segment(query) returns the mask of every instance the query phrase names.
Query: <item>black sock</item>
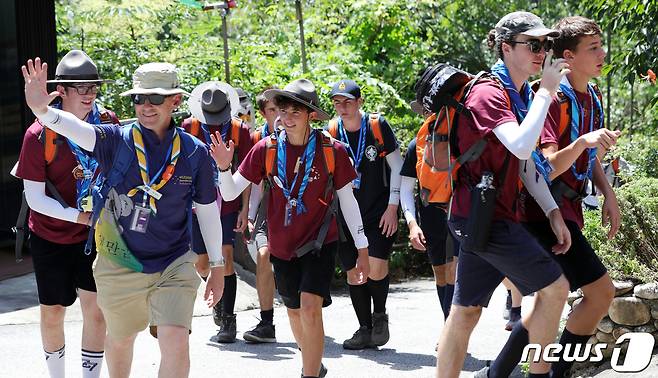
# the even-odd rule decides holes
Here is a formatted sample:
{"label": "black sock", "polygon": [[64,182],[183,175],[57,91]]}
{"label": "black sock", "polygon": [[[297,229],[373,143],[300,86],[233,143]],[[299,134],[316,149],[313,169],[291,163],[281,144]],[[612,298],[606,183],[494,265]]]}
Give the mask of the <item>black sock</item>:
{"label": "black sock", "polygon": [[[570,348],[570,354],[573,354],[573,351],[576,345],[580,345],[580,349],[582,354],[582,349],[592,335],[575,335],[570,332],[565,328],[560,338],[559,343],[565,348],[567,344],[571,344]],[[574,362],[567,362],[561,359],[559,361],[552,364],[551,371],[551,378],[560,378],[564,377],[567,372],[570,368]]]}
{"label": "black sock", "polygon": [[517,306],[519,307],[512,307],[510,313],[510,315],[514,314],[519,316],[520,318],[521,314],[521,306]]}
{"label": "black sock", "polygon": [[446,318],[447,318],[450,312],[450,310],[452,302],[454,290],[454,285],[450,284],[447,284],[445,288],[445,296],[442,308]]}
{"label": "black sock", "polygon": [[234,311],[236,297],[237,287],[237,278],[235,272],[231,275],[226,275],[224,278],[225,283],[222,300],[223,304],[222,309],[223,313],[229,315],[233,315]]}
{"label": "black sock", "polygon": [[512,297],[511,290],[507,290],[506,304],[506,308],[511,308],[512,306]]}
{"label": "black sock", "polygon": [[389,277],[387,274],[383,279],[376,281],[368,278],[367,284],[370,290],[370,294],[373,299],[373,311],[376,313],[386,313],[386,302],[388,294],[389,288]]}
{"label": "black sock", "polygon": [[528,377],[531,378],[550,378],[549,373],[529,373]]}
{"label": "black sock", "polygon": [[349,291],[353,307],[355,311],[360,326],[365,326],[369,329],[372,329],[372,317],[370,304],[371,302],[370,292],[367,284],[360,285],[349,285]]}
{"label": "black sock", "polygon": [[440,301],[440,305],[444,316],[444,320],[448,316],[446,315],[444,309],[443,311],[444,306],[445,296],[445,292],[446,286],[442,286],[436,285],[437,293]]}
{"label": "black sock", "polygon": [[261,316],[261,320],[268,323],[273,323],[273,309],[269,309],[271,310],[260,311]]}
{"label": "black sock", "polygon": [[524,348],[529,342],[528,332],[524,327],[521,321],[520,321],[515,324],[506,343],[499,354],[489,368],[489,377],[493,378],[504,377],[509,377],[509,376],[520,361]]}

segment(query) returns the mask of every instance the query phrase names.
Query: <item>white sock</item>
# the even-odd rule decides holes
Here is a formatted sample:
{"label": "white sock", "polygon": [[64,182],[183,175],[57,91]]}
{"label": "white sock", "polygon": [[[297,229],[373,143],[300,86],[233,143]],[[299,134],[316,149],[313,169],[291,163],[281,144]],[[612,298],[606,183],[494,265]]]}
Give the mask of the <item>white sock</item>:
{"label": "white sock", "polygon": [[99,378],[101,370],[104,352],[102,351],[98,352],[88,351],[82,348],[81,352],[82,360],[82,378]]}
{"label": "white sock", "polygon": [[56,351],[50,352],[44,350],[46,360],[50,378],[65,378],[65,345],[62,348]]}

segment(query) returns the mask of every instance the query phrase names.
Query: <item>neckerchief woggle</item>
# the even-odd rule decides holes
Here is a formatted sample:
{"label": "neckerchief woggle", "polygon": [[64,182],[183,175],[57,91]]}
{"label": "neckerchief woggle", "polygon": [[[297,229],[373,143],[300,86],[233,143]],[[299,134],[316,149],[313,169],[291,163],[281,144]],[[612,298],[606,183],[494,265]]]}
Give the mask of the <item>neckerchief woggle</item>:
{"label": "neckerchief woggle", "polygon": [[[69,139],[65,138],[70,148],[83,172],[83,178],[76,180],[76,206],[78,210],[87,212],[91,211],[92,204],[91,201],[91,192],[93,180],[98,167],[98,161],[85,152],[75,143]],[[97,104],[93,101],[91,110],[85,119],[86,122],[94,125],[101,124],[100,113]],[[61,102],[53,105],[54,108],[61,109]]]}
{"label": "neckerchief woggle", "polygon": [[[566,76],[560,81],[560,89],[565,96],[570,99],[571,117],[570,139],[572,143],[577,140],[580,135],[581,126],[584,122],[584,112],[581,107],[581,105],[577,99],[576,94]],[[576,162],[572,163],[571,170],[577,181],[582,181],[587,178],[591,180],[593,168],[597,154],[597,148],[587,148],[588,160],[587,167],[584,173],[578,173],[576,167]],[[588,82],[587,88],[592,100],[590,104],[589,132],[594,131],[594,105],[595,103],[600,115],[599,128],[603,128],[603,111],[602,106],[592,86]]]}
{"label": "neckerchief woggle", "polygon": [[316,138],[316,133],[312,128],[308,141],[300,161],[304,164],[304,172],[296,198],[291,198],[292,191],[298,179],[300,169],[296,166],[296,171],[292,183],[288,185],[287,175],[286,140],[286,134],[283,130],[279,135],[277,146],[277,165],[278,171],[275,180],[278,186],[280,186],[287,202],[286,207],[286,213],[284,222],[284,226],[290,225],[292,216],[292,208],[297,207],[296,214],[299,215],[307,211],[303,201],[303,195],[308,183],[315,154]]}
{"label": "neckerchief woggle", "polygon": [[338,131],[340,140],[346,145],[346,147],[354,162],[354,167],[357,172],[357,177],[353,181],[353,185],[355,189],[360,189],[361,173],[359,170],[360,164],[365,152],[365,148],[367,124],[367,118],[366,114],[362,114],[361,123],[359,136],[357,153],[355,154],[350,144],[346,131],[344,127],[342,118],[338,118]]}
{"label": "neckerchief woggle", "polygon": [[[132,189],[127,193],[130,198],[140,191],[144,192],[142,205],[146,207],[147,198],[149,201],[148,206],[153,214],[157,214],[156,200],[160,199],[162,194],[158,192],[169,180],[173,175],[177,161],[180,155],[180,147],[181,143],[179,133],[176,127],[173,127],[173,137],[168,150],[167,154],[169,158],[156,173],[151,179],[150,174],[146,150],[144,146],[143,137],[140,125],[136,122],[131,125],[134,145],[143,184]],[[159,178],[161,180],[156,183]]]}
{"label": "neckerchief woggle", "polygon": [[[496,75],[502,83],[510,98],[512,107],[519,124],[523,121],[531,105],[534,94],[531,89],[529,84],[526,80],[522,87],[523,94],[519,93],[512,80],[508,70],[503,61],[499,59],[491,68],[492,74]],[[548,160],[543,155],[538,146],[531,155],[536,167],[537,172],[542,175],[547,183],[551,183],[549,176],[553,169]]]}

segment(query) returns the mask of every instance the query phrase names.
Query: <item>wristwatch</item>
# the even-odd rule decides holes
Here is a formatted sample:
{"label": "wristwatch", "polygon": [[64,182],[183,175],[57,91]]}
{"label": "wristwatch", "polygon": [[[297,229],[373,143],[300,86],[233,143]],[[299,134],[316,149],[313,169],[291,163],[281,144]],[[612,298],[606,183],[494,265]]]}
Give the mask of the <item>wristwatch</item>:
{"label": "wristwatch", "polygon": [[212,268],[219,267],[223,267],[225,266],[225,262],[223,257],[220,257],[220,259],[215,261],[209,261],[209,267]]}
{"label": "wristwatch", "polygon": [[230,163],[228,167],[225,169],[221,169],[218,165],[217,168],[220,173],[221,173],[225,172],[230,171],[232,167],[232,163]]}

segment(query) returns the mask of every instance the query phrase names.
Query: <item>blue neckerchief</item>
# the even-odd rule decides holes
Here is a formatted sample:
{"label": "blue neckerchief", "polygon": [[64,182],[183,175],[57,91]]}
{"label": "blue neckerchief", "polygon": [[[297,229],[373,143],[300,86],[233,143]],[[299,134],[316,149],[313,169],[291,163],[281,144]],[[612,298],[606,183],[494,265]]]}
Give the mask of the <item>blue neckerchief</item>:
{"label": "blue neckerchief", "polygon": [[367,123],[367,115],[363,114],[362,116],[357,150],[356,155],[351,146],[345,129],[341,118],[338,118],[338,131],[340,140],[345,144],[349,153],[352,157],[354,164],[355,169],[358,170],[363,157],[364,156],[366,139]]}
{"label": "blue neckerchief", "polygon": [[[570,101],[571,117],[570,140],[572,143],[577,140],[580,135],[581,127],[584,120],[584,113],[573,89],[565,75],[560,84],[560,91],[565,94]],[[597,153],[597,148],[587,148],[588,159],[586,171],[582,173],[577,172],[576,166],[576,162],[572,163],[571,170],[577,181],[582,181],[587,178],[591,180],[592,176],[593,168]],[[594,108],[595,103],[600,116],[599,123],[599,128],[603,128],[603,108],[592,86],[588,83],[587,88],[592,100],[590,105],[589,132],[594,131],[594,117],[595,119]]]}
{"label": "blue neckerchief", "polygon": [[269,131],[269,127],[267,122],[265,122],[262,127],[261,135],[261,139],[265,139],[270,133]]}
{"label": "blue neckerchief", "polygon": [[[79,210],[83,210],[82,205],[84,200],[90,195],[91,195],[92,185],[98,166],[98,161],[90,155],[86,153],[76,144],[69,139],[65,138],[76,160],[83,170],[84,178],[76,181],[76,190],[77,194],[76,199],[76,206]],[[92,110],[90,111],[85,119],[86,122],[92,124],[101,124],[100,112],[95,101],[92,105]],[[56,109],[61,109],[61,102],[53,105]]]}
{"label": "blue neckerchief", "polygon": [[[533,93],[528,82],[524,82],[522,89],[523,93],[520,93],[516,88],[512,80],[508,70],[503,61],[499,59],[491,68],[491,72],[500,80],[508,94],[510,99],[513,111],[519,124],[523,121],[532,103]],[[549,176],[553,169],[538,147],[532,153],[532,158],[535,164],[538,173],[542,175],[547,183],[551,182]]]}
{"label": "blue neckerchief", "polygon": [[303,195],[308,183],[315,154],[316,140],[316,133],[312,128],[304,153],[300,156],[300,160],[304,166],[304,172],[298,193],[296,198],[291,199],[291,193],[298,179],[300,169],[298,169],[290,186],[288,184],[286,168],[287,166],[286,151],[286,134],[283,130],[278,138],[277,151],[277,157],[278,177],[282,184],[281,187],[285,197],[288,202],[286,218],[291,216],[290,211],[292,206],[297,206],[297,216],[307,211],[303,202]]}
{"label": "blue neckerchief", "polygon": [[[209,146],[211,142],[212,141],[210,132],[208,127],[209,126],[204,123],[200,122],[200,125],[205,139],[206,145],[207,146]],[[214,159],[211,159],[211,164],[213,168],[213,176],[215,184],[215,186],[219,186],[219,174]],[[222,134],[223,139],[225,134]]]}

